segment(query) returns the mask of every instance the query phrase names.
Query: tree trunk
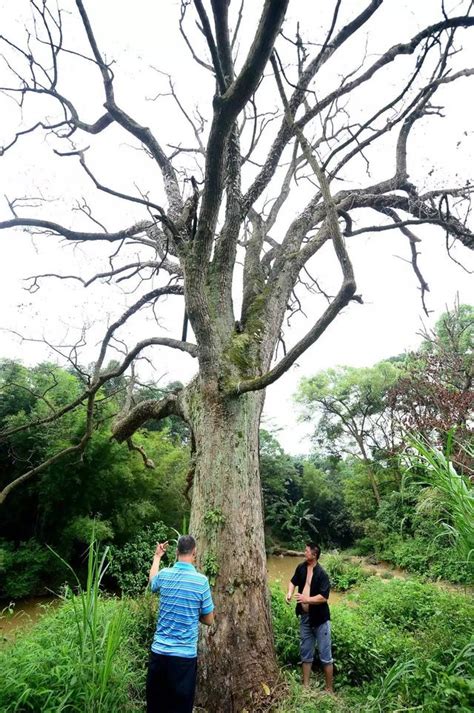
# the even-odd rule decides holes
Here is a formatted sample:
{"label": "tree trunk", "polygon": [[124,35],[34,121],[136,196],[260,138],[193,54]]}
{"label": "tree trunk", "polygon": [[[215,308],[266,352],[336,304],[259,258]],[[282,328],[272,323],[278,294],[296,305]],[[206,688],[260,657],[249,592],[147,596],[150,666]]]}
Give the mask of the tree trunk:
{"label": "tree trunk", "polygon": [[262,499],[259,471],[258,435],[263,393],[252,393],[225,402],[203,392],[195,394],[191,417],[196,446],[196,463],[193,486],[190,532],[197,538],[198,566],[210,579],[216,608],[216,624],[211,628],[203,627],[199,655],[199,676],[197,702],[209,712],[239,713],[246,708],[253,711],[252,700],[265,695],[266,686],[271,686],[277,675],[266,574]]}
{"label": "tree trunk", "polygon": [[364,461],[369,479],[374,495],[377,505],[380,506],[381,498],[377,482],[376,477],[373,471],[372,466],[369,460],[365,459]]}

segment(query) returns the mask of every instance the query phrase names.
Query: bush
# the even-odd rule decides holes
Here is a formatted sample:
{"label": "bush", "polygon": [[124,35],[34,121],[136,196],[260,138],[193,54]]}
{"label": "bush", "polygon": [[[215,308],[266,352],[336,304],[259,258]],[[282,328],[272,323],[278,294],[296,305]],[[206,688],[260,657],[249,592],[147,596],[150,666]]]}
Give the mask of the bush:
{"label": "bush", "polygon": [[147,587],[149,570],[157,542],[167,540],[168,528],[163,522],[159,521],[146,527],[122,547],[112,546],[110,550],[110,562],[109,573],[123,594],[137,596],[143,593]]}
{"label": "bush", "polygon": [[360,685],[368,681],[372,681],[383,673],[400,659],[405,657],[408,649],[412,648],[412,642],[400,636],[397,631],[384,626],[382,622],[376,620],[371,621],[357,609],[341,605],[333,607],[331,623],[333,650],[333,655],[338,671],[338,681],[352,685]]}
{"label": "bush", "polygon": [[360,565],[351,562],[338,553],[324,556],[324,568],[330,577],[331,587],[338,591],[345,591],[352,587],[361,583],[367,579],[370,575],[365,572]]}
{"label": "bush", "polygon": [[372,619],[376,618],[386,626],[395,627],[400,630],[413,631],[419,628],[424,628],[429,625],[431,619],[438,610],[443,595],[433,587],[411,580],[392,579],[389,584],[376,579],[371,581],[355,596],[355,600],[363,609],[365,614]]}
{"label": "bush", "polygon": [[376,544],[375,540],[370,537],[365,537],[356,541],[354,548],[355,554],[363,556],[368,556],[374,553],[376,548]]}
{"label": "bush", "polygon": [[[340,710],[361,713],[402,710],[416,706],[427,713],[468,713],[474,706],[474,687],[472,683],[472,662],[474,658],[474,646],[468,622],[474,619],[474,603],[468,597],[441,590],[433,585],[419,582],[393,579],[386,581],[372,577],[344,602],[331,607],[333,654],[337,669],[336,684],[343,694],[339,698]],[[272,587],[272,604],[276,649],[282,664],[296,664],[299,659],[298,650],[299,638],[298,625],[293,608],[286,605],[283,593],[276,587]],[[295,681],[290,682],[290,693],[285,711],[315,710],[317,701],[314,692],[310,695],[297,690]]]}
{"label": "bush", "polygon": [[391,535],[377,548],[377,555],[382,559],[402,568],[430,579],[444,579],[453,583],[472,584],[474,580],[474,567],[473,562],[460,561],[459,556],[439,538],[436,542],[425,540],[419,537],[409,537],[403,538],[398,535]]}
{"label": "bush", "polygon": [[[426,711],[458,710],[453,703],[453,708],[429,707],[439,700],[465,701],[470,694],[468,681],[474,651],[468,624],[474,617],[474,604],[468,597],[439,590],[435,585],[394,579],[385,582],[371,577],[352,598],[353,606],[339,605],[332,609],[332,623],[334,654],[341,680],[353,684],[381,681],[390,668],[402,662],[413,661],[414,665],[407,679],[396,688],[397,699],[401,696],[406,705],[426,705]],[[408,685],[408,693],[402,691]]]}
{"label": "bush", "polygon": [[49,549],[33,538],[16,546],[12,542],[1,541],[0,546],[0,598],[7,598],[16,599],[34,595],[44,594],[47,585],[51,586],[54,581],[59,582],[60,578],[66,571],[63,566]]}

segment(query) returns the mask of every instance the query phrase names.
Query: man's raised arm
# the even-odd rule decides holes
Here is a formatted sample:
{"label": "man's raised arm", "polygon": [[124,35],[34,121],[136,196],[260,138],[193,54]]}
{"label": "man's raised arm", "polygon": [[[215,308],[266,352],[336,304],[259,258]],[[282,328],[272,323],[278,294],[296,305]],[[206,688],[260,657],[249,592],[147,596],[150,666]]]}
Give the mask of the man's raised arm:
{"label": "man's raised arm", "polygon": [[167,541],[163,543],[157,543],[157,545],[153,559],[152,565],[149,574],[149,584],[153,579],[158,573],[161,559],[166,550],[168,546],[168,542]]}

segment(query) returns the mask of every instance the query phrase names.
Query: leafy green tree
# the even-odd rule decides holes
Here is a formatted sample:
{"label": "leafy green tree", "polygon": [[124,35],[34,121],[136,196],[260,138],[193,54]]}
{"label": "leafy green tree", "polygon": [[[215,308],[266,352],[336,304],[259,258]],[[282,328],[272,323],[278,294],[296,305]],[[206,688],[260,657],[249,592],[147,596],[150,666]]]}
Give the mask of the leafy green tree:
{"label": "leafy green tree", "polygon": [[317,521],[320,542],[328,546],[346,546],[352,543],[354,535],[354,531],[343,488],[344,482],[344,473],[339,460],[326,458],[315,462],[307,459],[303,463],[302,490],[303,496]]}
{"label": "leafy green tree", "polygon": [[405,373],[391,391],[390,399],[395,419],[405,432],[421,435],[425,440],[445,451],[450,431],[454,434],[451,446],[451,456],[463,472],[472,475],[472,459],[468,458],[465,446],[472,440],[472,414],[474,407],[474,392],[472,388],[473,373],[474,309],[471,305],[457,304],[442,315],[431,332],[425,331],[421,347],[407,359]]}
{"label": "leafy green tree", "polygon": [[[189,467],[189,448],[166,427],[156,431],[145,430],[136,435],[136,448],[146,448],[148,456],[156,464],[154,469],[144,468],[141,452],[124,450],[111,436],[110,426],[112,417],[121,406],[123,393],[118,383],[115,389],[100,395],[96,402],[97,427],[92,433],[88,449],[79,457],[75,454],[50,465],[34,480],[27,482],[25,488],[18,489],[3,513],[0,528],[4,566],[3,580],[8,584],[3,596],[15,596],[36,593],[46,586],[54,586],[58,568],[51,568],[46,544],[51,546],[76,567],[80,568],[92,528],[96,539],[111,541],[121,546],[147,525],[162,520],[167,527],[178,527],[189,512],[189,505],[184,495]],[[54,365],[44,363],[30,369],[16,362],[3,362],[0,367],[0,428],[22,426],[28,417],[40,419],[74,398],[81,387],[77,376]],[[32,433],[27,429],[14,432],[0,450],[0,484],[9,482],[22,467],[25,459],[33,466],[46,460],[66,443],[80,439],[86,417],[85,407],[81,406],[61,420],[43,424]],[[36,566],[23,574],[24,564],[30,556],[35,558]]]}
{"label": "leafy green tree", "polygon": [[343,546],[352,542],[353,537],[349,512],[345,503],[342,485],[343,478],[337,458],[295,458],[285,453],[275,436],[265,431],[260,432],[260,462],[264,499],[267,545],[275,540],[280,544],[300,547],[304,539],[315,538],[326,546]]}
{"label": "leafy green tree", "polygon": [[318,447],[339,455],[348,455],[359,459],[364,463],[371,484],[373,495],[378,505],[382,501],[375,471],[372,465],[373,454],[379,451],[390,451],[394,447],[395,438],[389,413],[387,395],[389,391],[400,378],[401,372],[400,366],[392,362],[383,361],[372,367],[358,368],[343,366],[329,369],[318,373],[312,377],[304,378],[300,383],[296,397],[303,410],[303,419],[315,424],[314,442]]}

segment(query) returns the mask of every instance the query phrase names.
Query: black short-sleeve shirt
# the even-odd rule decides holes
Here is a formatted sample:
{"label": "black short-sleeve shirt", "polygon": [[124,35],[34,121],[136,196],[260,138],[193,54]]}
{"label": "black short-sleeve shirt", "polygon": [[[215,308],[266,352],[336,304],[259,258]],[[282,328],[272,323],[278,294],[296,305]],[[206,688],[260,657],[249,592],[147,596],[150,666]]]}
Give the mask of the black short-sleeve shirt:
{"label": "black short-sleeve shirt", "polygon": [[[310,597],[320,594],[328,600],[330,589],[330,579],[325,571],[318,562],[314,567],[312,579],[310,585]],[[321,604],[309,604],[309,610],[310,624],[313,626],[318,626],[330,620],[330,613],[328,604],[326,602]],[[304,562],[298,565],[292,578],[291,583],[298,588],[298,592],[302,593],[306,583],[307,573],[307,563]],[[297,603],[296,610],[296,614],[300,616],[303,612],[301,605]]]}

